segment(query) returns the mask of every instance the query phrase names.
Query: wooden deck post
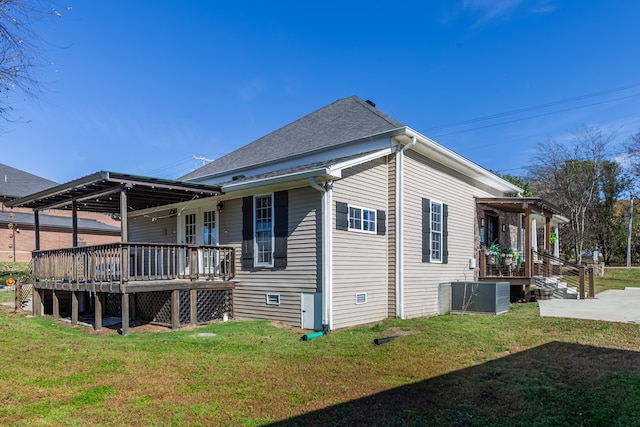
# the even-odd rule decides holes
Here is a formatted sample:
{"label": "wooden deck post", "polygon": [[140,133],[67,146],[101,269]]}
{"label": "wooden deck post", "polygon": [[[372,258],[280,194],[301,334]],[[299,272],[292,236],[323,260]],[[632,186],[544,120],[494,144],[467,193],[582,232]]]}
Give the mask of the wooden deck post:
{"label": "wooden deck post", "polygon": [[33,317],[42,315],[42,298],[41,291],[40,289],[36,289],[34,285],[33,290],[32,311]]}
{"label": "wooden deck post", "polygon": [[53,311],[52,315],[54,319],[59,319],[60,316],[59,311],[59,299],[56,290],[52,290]]}
{"label": "wooden deck post", "polygon": [[128,335],[129,331],[129,293],[122,293],[121,298],[121,310],[122,326],[121,331],[123,336]]}
{"label": "wooden deck post", "polygon": [[595,275],[593,269],[594,268],[591,268],[588,273],[589,273],[589,297],[591,298],[595,298]]}
{"label": "wooden deck post", "polygon": [[95,326],[94,327],[96,331],[100,331],[102,328],[102,323],[103,301],[104,293],[100,293],[96,292],[94,295],[94,322]]}
{"label": "wooden deck post", "polygon": [[191,289],[190,292],[190,323],[193,324],[197,324],[197,290],[195,289]]}
{"label": "wooden deck post", "polygon": [[72,291],[71,294],[71,301],[72,305],[71,310],[71,325],[75,326],[78,322],[78,314],[79,308],[78,299],[78,295],[76,291]]}
{"label": "wooden deck post", "polygon": [[579,297],[581,300],[585,299],[585,268],[580,266],[579,271]]}
{"label": "wooden deck post", "polygon": [[180,309],[180,299],[179,290],[173,290],[171,294],[171,325],[172,329],[178,329],[180,326],[180,321],[179,317]]}

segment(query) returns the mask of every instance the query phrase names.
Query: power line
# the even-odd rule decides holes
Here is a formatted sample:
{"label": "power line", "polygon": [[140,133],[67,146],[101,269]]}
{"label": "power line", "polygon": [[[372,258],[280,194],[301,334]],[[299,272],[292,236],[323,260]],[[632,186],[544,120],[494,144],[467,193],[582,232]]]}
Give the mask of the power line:
{"label": "power line", "polygon": [[491,127],[523,121],[557,114],[569,111],[576,110],[593,106],[611,102],[618,101],[638,96],[640,96],[640,94],[634,94],[623,97],[612,99],[575,107],[555,111],[532,116],[529,116],[517,119],[491,124],[486,125],[458,131],[440,134],[433,135],[439,137],[472,131]]}
{"label": "power line", "polygon": [[[627,85],[591,93],[574,97],[517,109],[475,118],[432,127],[424,130],[427,131],[432,131],[452,127],[457,127],[468,124],[509,116],[546,108],[567,103],[574,102],[594,97],[605,95],[630,89],[640,86],[640,83],[633,83]],[[588,105],[586,106],[597,105],[597,103]]]}

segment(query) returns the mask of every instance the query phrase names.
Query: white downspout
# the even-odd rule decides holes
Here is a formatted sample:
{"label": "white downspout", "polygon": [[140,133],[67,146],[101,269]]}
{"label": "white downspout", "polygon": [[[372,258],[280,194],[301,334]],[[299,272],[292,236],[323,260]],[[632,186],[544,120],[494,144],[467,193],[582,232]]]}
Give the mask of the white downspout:
{"label": "white downspout", "polygon": [[322,193],[321,194],[322,243],[321,241],[322,260],[322,326],[324,332],[329,332],[332,328],[333,321],[332,302],[332,181],[324,181],[322,186],[318,184],[312,176],[309,179],[310,186]]}
{"label": "white downspout", "polygon": [[396,204],[395,208],[396,232],[396,311],[396,317],[404,318],[404,271],[403,267],[404,259],[404,241],[403,243],[404,231],[403,206],[404,201],[403,192],[404,191],[403,176],[404,152],[415,145],[417,141],[416,137],[412,136],[412,141],[397,151],[396,160]]}

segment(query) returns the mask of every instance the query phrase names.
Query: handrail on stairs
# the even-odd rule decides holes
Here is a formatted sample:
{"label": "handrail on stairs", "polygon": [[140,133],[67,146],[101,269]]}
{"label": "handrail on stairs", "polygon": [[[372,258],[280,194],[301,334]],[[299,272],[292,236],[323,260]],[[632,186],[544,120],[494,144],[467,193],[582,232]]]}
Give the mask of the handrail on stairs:
{"label": "handrail on stairs", "polygon": [[543,277],[551,277],[551,265],[554,263],[566,267],[570,267],[578,270],[579,284],[579,298],[584,300],[586,296],[585,283],[585,277],[588,276],[589,286],[588,298],[595,298],[595,288],[593,268],[584,265],[571,262],[554,256],[545,252],[532,251],[534,255],[542,259],[544,267],[543,270]]}

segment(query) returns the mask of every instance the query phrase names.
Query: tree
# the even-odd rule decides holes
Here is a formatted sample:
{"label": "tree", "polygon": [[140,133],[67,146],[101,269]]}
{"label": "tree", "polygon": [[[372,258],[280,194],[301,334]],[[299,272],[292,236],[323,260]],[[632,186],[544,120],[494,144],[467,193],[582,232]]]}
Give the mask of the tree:
{"label": "tree", "polygon": [[570,236],[577,263],[582,263],[582,254],[587,238],[587,221],[589,210],[595,202],[599,201],[600,182],[609,147],[616,137],[615,131],[591,127],[585,125],[566,142],[562,142],[552,139],[538,144],[539,150],[529,171],[532,188],[534,193],[552,201],[560,207],[570,220],[569,228],[571,232]]}
{"label": "tree", "polygon": [[41,1],[35,0],[30,1],[22,0],[0,0],[0,115],[4,120],[8,120],[8,113],[13,110],[11,106],[11,95],[16,92],[21,92],[29,97],[36,97],[42,93],[41,87],[38,79],[34,77],[34,71],[37,67],[46,63],[37,47],[40,40],[33,30],[33,24],[43,18],[49,16],[62,16],[59,11],[51,7],[51,3],[45,0]]}
{"label": "tree", "polygon": [[501,174],[497,172],[490,170],[492,172],[496,175],[509,182],[523,189],[522,197],[532,197],[533,195],[531,191],[530,184],[525,178],[514,175],[508,174]]}
{"label": "tree", "polygon": [[599,198],[594,204],[588,215],[590,219],[588,222],[591,226],[591,231],[594,238],[593,242],[599,249],[603,256],[604,261],[606,265],[610,264],[612,257],[617,248],[617,241],[626,234],[626,224],[620,218],[619,211],[616,207],[617,202],[621,193],[629,188],[630,180],[624,174],[622,166],[618,162],[605,160],[602,165],[598,184],[599,188],[598,192]]}

